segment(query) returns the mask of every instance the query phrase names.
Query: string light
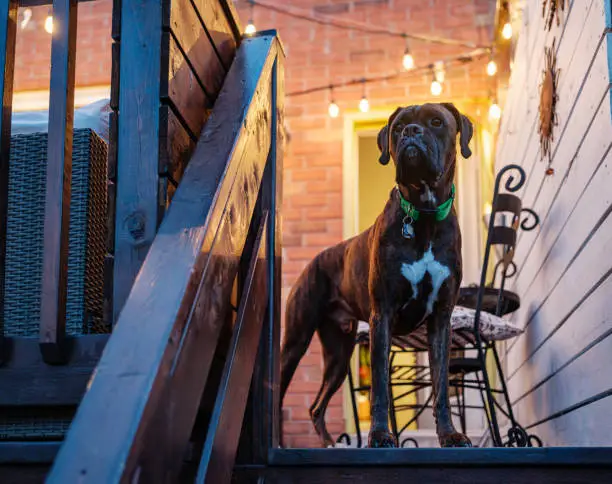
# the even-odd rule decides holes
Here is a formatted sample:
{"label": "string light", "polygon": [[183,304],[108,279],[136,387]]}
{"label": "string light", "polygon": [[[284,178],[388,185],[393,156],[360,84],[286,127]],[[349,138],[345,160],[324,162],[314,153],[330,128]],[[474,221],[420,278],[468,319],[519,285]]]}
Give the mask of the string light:
{"label": "string light", "polygon": [[494,58],[494,54],[492,49],[490,59],[486,67],[486,71],[489,77],[495,76],[498,70],[496,62]]}
{"label": "string light", "polygon": [[510,22],[506,22],[503,27],[502,30],[502,37],[507,40],[509,40],[512,38],[513,32],[512,26]]}
{"label": "string light", "polygon": [[291,6],[280,5],[278,1],[274,2],[269,2],[266,0],[248,0],[249,3],[263,9],[271,11],[294,18],[336,28],[374,35],[379,35],[399,38],[399,37],[411,39],[434,44],[461,46],[471,48],[478,48],[485,47],[469,41],[451,38],[440,37],[429,35],[401,32],[378,25],[373,25],[369,22],[363,23],[346,19],[340,19],[336,17],[317,13],[312,15],[312,11],[302,8]]}
{"label": "string light", "polygon": [[435,79],[441,84],[444,82],[445,78],[445,66],[443,61],[438,61],[434,63],[434,67]]}
{"label": "string light", "polygon": [[53,19],[52,15],[48,15],[45,20],[44,27],[45,31],[50,34],[54,33],[53,32]]}
{"label": "string light", "polygon": [[410,70],[414,68],[415,62],[410,50],[408,38],[406,36],[406,45],[402,61],[403,68],[406,70]]}
{"label": "string light", "polygon": [[337,118],[339,115],[340,110],[334,99],[333,93],[333,89],[330,85],[330,94],[331,100],[328,109],[329,116],[332,118]]}
{"label": "string light", "polygon": [[430,88],[431,94],[436,97],[441,95],[443,89],[441,83],[438,79],[435,72],[432,75],[432,82]]}
{"label": "string light", "polygon": [[30,21],[32,17],[32,10],[29,8],[27,8],[23,10],[23,17],[20,23],[20,27],[23,31],[26,28]]}
{"label": "string light", "polygon": [[362,113],[366,113],[368,112],[370,107],[369,102],[366,96],[365,87],[365,80],[363,80],[363,90],[364,90],[362,98],[359,103],[359,108]]}
{"label": "string light", "polygon": [[249,0],[250,6],[250,15],[248,23],[245,29],[245,34],[248,35],[252,35],[256,32],[256,28],[253,22],[254,5],[254,1],[253,0]]}
{"label": "string light", "polygon": [[501,117],[502,111],[495,98],[493,98],[491,104],[489,108],[489,116],[490,120],[495,121],[499,120]]}

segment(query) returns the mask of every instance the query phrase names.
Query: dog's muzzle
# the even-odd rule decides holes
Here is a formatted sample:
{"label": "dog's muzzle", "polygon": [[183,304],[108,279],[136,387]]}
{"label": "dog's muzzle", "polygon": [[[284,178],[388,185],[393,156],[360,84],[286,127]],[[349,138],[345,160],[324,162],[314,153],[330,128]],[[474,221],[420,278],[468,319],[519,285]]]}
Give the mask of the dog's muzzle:
{"label": "dog's muzzle", "polygon": [[397,151],[397,165],[399,181],[408,182],[416,180],[429,180],[434,181],[439,179],[443,171],[443,167],[439,161],[436,146],[428,146],[422,137],[404,137],[400,142]]}

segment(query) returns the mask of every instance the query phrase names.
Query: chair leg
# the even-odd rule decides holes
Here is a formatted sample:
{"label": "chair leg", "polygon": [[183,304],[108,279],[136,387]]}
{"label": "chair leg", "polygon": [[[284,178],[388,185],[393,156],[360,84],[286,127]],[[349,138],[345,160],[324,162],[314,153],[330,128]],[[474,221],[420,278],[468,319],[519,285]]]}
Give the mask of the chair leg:
{"label": "chair leg", "polygon": [[395,405],[395,399],[393,395],[393,387],[392,376],[393,378],[392,369],[396,353],[392,350],[389,362],[389,376],[390,374],[389,383],[390,405],[389,412],[390,410],[390,417],[392,432],[395,437],[397,442],[399,442],[399,436],[397,424],[397,419]]}
{"label": "chair leg", "polygon": [[491,385],[488,372],[486,366],[486,350],[489,346],[486,342],[487,348],[483,349],[481,344],[478,347],[478,352],[481,363],[485,393],[489,410],[490,422],[494,446],[498,447],[502,447],[502,442],[496,413],[494,396],[491,390]]}
{"label": "chair leg", "polygon": [[360,448],[362,447],[362,439],[361,435],[359,418],[357,404],[355,394],[356,393],[353,378],[352,368],[350,364],[349,365],[348,376],[350,395],[353,414],[355,429],[356,431],[357,447]]}

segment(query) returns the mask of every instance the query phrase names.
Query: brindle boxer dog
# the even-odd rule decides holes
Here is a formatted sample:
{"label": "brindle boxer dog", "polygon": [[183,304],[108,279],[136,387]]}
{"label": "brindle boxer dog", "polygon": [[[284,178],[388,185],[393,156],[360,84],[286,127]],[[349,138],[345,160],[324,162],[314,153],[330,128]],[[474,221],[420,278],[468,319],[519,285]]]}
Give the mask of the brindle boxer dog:
{"label": "brindle boxer dog", "polygon": [[358,321],[369,321],[372,374],[370,447],[395,447],[397,443],[388,426],[390,398],[388,361],[392,334],[406,334],[423,324],[427,325],[429,357],[434,393],[434,413],[438,438],[442,447],[468,447],[472,444],[466,436],[456,431],[451,420],[448,391],[448,369],[451,313],[456,302],[462,277],[461,236],[453,204],[456,155],[456,138],[459,133],[461,153],[465,159],[472,155],[468,145],[473,133],[472,123],[449,102],[397,108],[377,137],[382,154],[379,161],[385,166],[392,158],[396,168],[396,187],[374,225],[359,235],[322,252],[308,265],[298,279],[287,301],[284,339],[281,360],[281,401],[298,364],[310,344],[314,331],[318,332],[322,344],[324,363],[323,382],[310,412],[314,426],[325,447],[335,445],[327,430],[324,417],[329,401],[345,379],[354,346]]}

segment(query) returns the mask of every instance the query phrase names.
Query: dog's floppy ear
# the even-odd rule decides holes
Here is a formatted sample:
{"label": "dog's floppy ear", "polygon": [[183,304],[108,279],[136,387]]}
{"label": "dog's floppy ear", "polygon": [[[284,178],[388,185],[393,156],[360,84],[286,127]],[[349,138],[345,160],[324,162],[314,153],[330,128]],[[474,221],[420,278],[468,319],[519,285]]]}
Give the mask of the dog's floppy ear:
{"label": "dog's floppy ear", "polygon": [[461,114],[455,106],[451,103],[442,103],[443,106],[450,111],[455,118],[460,136],[460,145],[463,158],[469,158],[472,153],[468,145],[473,135],[473,126],[470,120],[465,115]]}
{"label": "dog's floppy ear", "polygon": [[381,151],[381,155],[378,161],[383,165],[387,165],[390,160],[390,141],[389,128],[395,118],[402,108],[398,107],[390,116],[387,124],[379,131],[377,139],[378,146]]}

